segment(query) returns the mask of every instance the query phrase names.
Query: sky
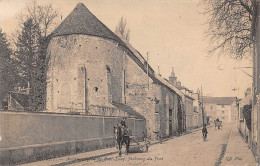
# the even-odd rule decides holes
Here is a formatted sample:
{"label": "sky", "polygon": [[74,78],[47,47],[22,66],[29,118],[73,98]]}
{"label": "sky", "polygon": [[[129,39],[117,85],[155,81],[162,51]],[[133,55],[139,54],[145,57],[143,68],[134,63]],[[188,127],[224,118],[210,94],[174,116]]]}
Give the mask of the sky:
{"label": "sky", "polygon": [[[218,58],[214,56],[209,56],[207,52],[210,43],[205,38],[204,33],[206,29],[206,21],[207,17],[201,13],[202,9],[198,6],[199,0],[104,0],[38,0],[38,4],[52,3],[55,8],[57,8],[64,18],[72,11],[79,2],[84,3],[89,10],[102,22],[113,31],[122,16],[127,20],[127,24],[130,30],[130,43],[146,58],[147,51],[149,54],[149,63],[158,74],[158,67],[163,78],[168,78],[173,67],[178,81],[181,81],[182,85],[196,92],[198,88],[203,88],[203,95],[218,96],[238,96],[242,98],[246,89],[252,85],[252,78],[243,72],[246,72],[252,75],[251,69],[240,67],[247,67],[252,66],[249,60],[245,60],[238,62],[229,58],[228,55]],[[17,17],[24,9],[25,5],[31,0],[0,0],[0,26],[7,35],[10,36],[17,30]]]}

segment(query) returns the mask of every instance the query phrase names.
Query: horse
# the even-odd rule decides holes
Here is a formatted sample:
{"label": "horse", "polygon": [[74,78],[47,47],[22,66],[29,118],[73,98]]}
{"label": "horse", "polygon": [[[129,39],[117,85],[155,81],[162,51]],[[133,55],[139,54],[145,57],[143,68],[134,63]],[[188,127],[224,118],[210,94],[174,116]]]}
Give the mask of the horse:
{"label": "horse", "polygon": [[130,136],[131,134],[130,129],[129,129],[126,127],[118,126],[114,126],[114,130],[115,138],[117,143],[117,147],[119,150],[119,156],[121,156],[122,152],[121,153],[122,145],[125,145],[126,147],[126,154],[130,153],[129,152],[130,140]]}
{"label": "horse", "polygon": [[217,126],[219,130],[221,128],[222,130],[222,121],[221,121],[217,118],[218,119],[214,120],[215,126],[215,130]]}

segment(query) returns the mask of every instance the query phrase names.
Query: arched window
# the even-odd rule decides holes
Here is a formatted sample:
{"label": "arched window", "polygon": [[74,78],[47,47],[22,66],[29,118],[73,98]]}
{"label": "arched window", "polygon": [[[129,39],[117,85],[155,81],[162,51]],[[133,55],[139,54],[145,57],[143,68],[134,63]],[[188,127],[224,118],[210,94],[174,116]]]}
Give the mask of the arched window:
{"label": "arched window", "polygon": [[67,108],[69,108],[71,103],[71,86],[66,82],[62,84],[60,91],[61,92],[60,95],[60,107]]}
{"label": "arched window", "polygon": [[111,88],[112,88],[111,85],[112,85],[111,78],[111,71],[109,67],[107,66],[106,65],[107,75],[107,79],[108,93],[108,102],[112,103],[112,94],[111,91],[112,93]]}

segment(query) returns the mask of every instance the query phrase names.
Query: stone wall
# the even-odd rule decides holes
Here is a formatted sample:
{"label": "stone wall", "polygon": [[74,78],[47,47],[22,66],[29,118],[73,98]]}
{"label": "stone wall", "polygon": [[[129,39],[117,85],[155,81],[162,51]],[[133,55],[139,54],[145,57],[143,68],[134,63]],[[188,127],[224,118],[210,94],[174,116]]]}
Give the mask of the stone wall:
{"label": "stone wall", "polygon": [[193,101],[191,99],[185,98],[185,103],[186,119],[186,129],[189,130],[193,129],[193,119],[194,121],[193,116],[193,109],[194,111],[193,106]]}
{"label": "stone wall", "polygon": [[204,110],[207,117],[209,117],[210,122],[212,123],[216,118],[217,105],[215,104],[207,103],[203,103],[203,104],[205,108]]}
{"label": "stone wall", "polygon": [[[157,85],[160,88],[157,88],[157,94],[159,93],[160,95],[156,95],[156,96],[159,101],[159,102],[156,107],[157,111],[155,112],[158,112],[160,116],[160,129],[164,137],[175,135],[177,131],[178,125],[178,120],[177,116],[178,108],[178,98],[177,94],[172,91],[171,91],[165,86],[161,84],[157,84]],[[171,112],[171,120],[170,117],[170,110]],[[170,129],[170,122],[171,124],[171,132]],[[156,84],[154,84],[154,88],[156,86]]]}
{"label": "stone wall", "polygon": [[50,62],[50,66],[48,71],[47,100],[47,109],[50,110],[59,111],[69,109],[88,110],[90,105],[111,106],[111,100],[118,102],[122,102],[122,79],[123,69],[122,64],[123,51],[119,49],[117,44],[112,41],[103,39],[101,38],[84,35],[67,35],[69,36],[56,37],[52,38],[48,47],[48,55],[51,57]]}
{"label": "stone wall", "polygon": [[[113,126],[118,124],[120,118],[116,117],[85,116],[52,114],[9,112],[0,112],[0,127],[1,131],[0,152],[0,163],[10,162],[22,162],[25,160],[33,160],[45,158],[50,158],[64,155],[93,150],[101,148],[110,147],[115,145],[113,129]],[[142,134],[145,130],[145,121],[128,117],[126,122],[129,127],[138,140],[142,139]]]}
{"label": "stone wall", "polygon": [[[147,125],[147,130],[148,134],[152,134],[155,129],[155,106],[153,89],[152,84],[153,80],[149,77],[147,75],[129,56],[125,56],[125,88],[126,104],[130,106],[145,117]],[[149,80],[149,90],[148,87],[148,78]]]}
{"label": "stone wall", "polygon": [[[74,110],[85,112],[90,115],[115,116],[121,116],[122,112],[115,108],[111,103],[116,102],[125,104],[131,107],[145,117],[147,131],[154,139],[155,135],[154,132],[161,130],[164,136],[168,136],[176,133],[178,126],[177,112],[178,108],[177,100],[178,100],[177,94],[151,76],[147,76],[145,65],[143,63],[145,70],[140,67],[141,63],[130,51],[110,40],[86,35],[67,35],[69,36],[54,37],[51,41],[48,48],[48,53],[51,58],[50,65],[51,66],[48,72],[47,101],[47,109],[57,112],[68,112]],[[170,110],[172,112],[171,120],[169,118]],[[170,122],[172,127],[170,132]]]}

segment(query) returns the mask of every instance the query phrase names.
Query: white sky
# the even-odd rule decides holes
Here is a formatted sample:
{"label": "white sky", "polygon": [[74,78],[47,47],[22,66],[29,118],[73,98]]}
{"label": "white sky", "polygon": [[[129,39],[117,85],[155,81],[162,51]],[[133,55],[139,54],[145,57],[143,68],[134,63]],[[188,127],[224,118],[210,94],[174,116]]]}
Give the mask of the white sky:
{"label": "white sky", "polygon": [[[242,97],[246,88],[251,86],[252,79],[238,69],[234,71],[234,67],[246,67],[252,65],[248,62],[236,62],[227,57],[218,59],[215,57],[207,58],[207,52],[206,48],[209,46],[207,41],[203,39],[203,33],[205,29],[205,24],[206,17],[199,13],[198,0],[141,0],[74,0],[38,0],[39,4],[44,3],[52,2],[53,6],[59,9],[64,19],[74,8],[80,2],[84,3],[89,10],[108,27],[113,31],[122,15],[127,21],[130,31],[130,42],[144,57],[149,51],[149,62],[155,71],[158,71],[158,66],[160,66],[160,71],[163,77],[168,78],[171,72],[171,68],[174,66],[175,74],[185,87],[195,91],[202,86],[204,95],[221,96],[238,96],[238,91],[232,91],[233,88],[239,88],[239,95]],[[11,35],[15,30],[17,26],[16,17],[24,8],[28,0],[0,0],[0,26],[7,35]],[[242,69],[250,74],[252,73],[250,69]],[[219,71],[218,66],[223,69]]]}

